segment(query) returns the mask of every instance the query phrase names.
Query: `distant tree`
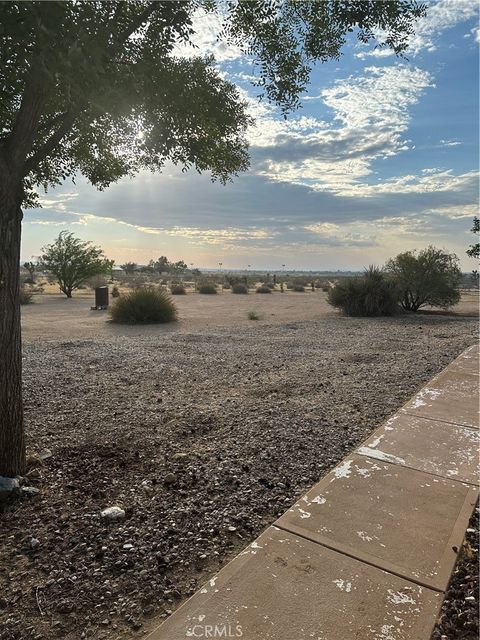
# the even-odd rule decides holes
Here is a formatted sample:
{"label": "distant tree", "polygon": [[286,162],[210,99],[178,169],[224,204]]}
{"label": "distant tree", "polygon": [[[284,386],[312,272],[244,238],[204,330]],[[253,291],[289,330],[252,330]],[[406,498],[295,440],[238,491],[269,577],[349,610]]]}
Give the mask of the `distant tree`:
{"label": "distant tree", "polygon": [[236,45],[249,54],[258,71],[258,83],[269,100],[277,104],[285,115],[300,104],[300,96],[307,88],[313,64],[339,58],[348,34],[355,30],[362,43],[375,38],[398,54],[406,49],[416,21],[427,9],[413,0],[364,1],[360,2],[275,0],[216,3],[211,0],[179,1],[40,2],[0,1],[0,465],[0,475],[22,474],[25,466],[22,401],[19,278],[22,208],[35,201],[34,186],[55,186],[79,172],[100,189],[141,169],[161,170],[166,161],[205,172],[224,182],[248,167],[246,128],[251,121],[241,92],[219,72],[212,57],[183,57],[175,55],[178,44],[191,43],[195,35],[194,16],[199,7],[209,12],[222,11],[223,27],[219,36],[225,44]]}
{"label": "distant tree", "polygon": [[400,303],[404,310],[416,312],[425,305],[447,308],[457,303],[460,299],[459,287],[462,275],[460,270],[458,257],[441,249],[431,246],[418,252],[414,251],[408,251],[400,254],[387,262],[385,269],[392,277],[399,287]]}
{"label": "distant tree", "polygon": [[176,275],[185,273],[188,269],[188,267],[186,263],[182,260],[181,260],[174,263],[170,263],[169,266],[169,273],[174,274]]}
{"label": "distant tree", "polygon": [[[466,252],[468,256],[476,259],[480,259],[480,242],[470,245],[468,250]],[[476,215],[473,219],[473,225],[471,229],[472,234],[480,235],[480,220]]]}
{"label": "distant tree", "polygon": [[132,262],[128,262],[121,265],[120,264],[120,268],[124,270],[127,275],[131,275],[136,271],[138,267],[137,263]]}
{"label": "distant tree", "polygon": [[72,298],[72,292],[88,279],[96,275],[107,274],[111,271],[110,261],[105,258],[103,250],[93,245],[88,241],[83,241],[67,231],[62,231],[53,243],[42,248],[41,263],[44,268],[55,276],[58,282],[60,289],[68,298]]}
{"label": "distant tree", "polygon": [[23,267],[28,271],[29,275],[29,280],[34,283],[34,278],[36,269],[37,267],[36,263],[35,263],[31,261],[26,261],[28,262],[24,262]]}
{"label": "distant tree", "polygon": [[151,262],[147,265],[142,266],[137,269],[138,272],[143,274],[148,273],[146,274],[151,274],[155,273],[155,269],[153,265],[153,261],[149,261]]}
{"label": "distant tree", "polygon": [[162,273],[169,273],[170,271],[170,263],[166,256],[161,256],[155,261],[151,261],[151,265],[153,266],[154,270],[161,274]]}

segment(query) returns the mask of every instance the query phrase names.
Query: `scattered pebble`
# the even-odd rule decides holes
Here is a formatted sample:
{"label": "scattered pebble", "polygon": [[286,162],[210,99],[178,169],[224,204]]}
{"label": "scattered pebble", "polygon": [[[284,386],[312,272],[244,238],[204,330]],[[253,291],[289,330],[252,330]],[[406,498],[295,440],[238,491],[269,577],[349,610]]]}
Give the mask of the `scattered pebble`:
{"label": "scattered pebble", "polygon": [[102,519],[109,521],[119,521],[124,519],[127,513],[121,508],[117,506],[113,506],[105,509],[100,514]]}

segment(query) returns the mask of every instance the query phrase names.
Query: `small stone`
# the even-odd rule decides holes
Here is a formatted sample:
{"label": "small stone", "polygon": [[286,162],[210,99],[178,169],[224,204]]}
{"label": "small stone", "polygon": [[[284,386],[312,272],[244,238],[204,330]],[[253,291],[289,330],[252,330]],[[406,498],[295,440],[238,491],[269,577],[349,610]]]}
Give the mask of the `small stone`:
{"label": "small stone", "polygon": [[25,495],[29,497],[32,497],[37,495],[40,494],[40,489],[30,486],[25,486],[21,488],[21,491],[22,495]]}
{"label": "small stone", "polygon": [[238,529],[236,527],[232,526],[228,526],[228,531],[230,532],[234,532]]}
{"label": "small stone", "polygon": [[181,452],[173,455],[173,460],[179,462],[186,461],[189,457],[190,456],[186,453],[181,453]]}
{"label": "small stone", "polygon": [[102,519],[109,521],[119,521],[124,519],[126,514],[124,510],[117,506],[113,506],[105,509],[100,514]]}
{"label": "small stone", "polygon": [[20,483],[17,477],[10,477],[0,476],[0,502],[4,501],[11,497],[13,497],[19,493],[20,489]]}
{"label": "small stone", "polygon": [[40,545],[40,541],[36,538],[32,537],[30,540],[30,544],[29,542],[31,548],[34,549],[38,548]]}
{"label": "small stone", "polygon": [[164,478],[164,484],[169,485],[170,485],[176,482],[176,478],[175,474],[171,473],[168,473]]}

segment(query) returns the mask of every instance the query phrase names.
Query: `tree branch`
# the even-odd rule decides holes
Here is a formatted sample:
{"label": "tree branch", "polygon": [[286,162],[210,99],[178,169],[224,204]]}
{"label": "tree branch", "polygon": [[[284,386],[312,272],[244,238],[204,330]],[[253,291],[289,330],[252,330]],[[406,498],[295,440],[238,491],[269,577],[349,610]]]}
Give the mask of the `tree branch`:
{"label": "tree branch", "polygon": [[48,10],[47,3],[39,3],[37,18],[36,38],[32,53],[32,62],[27,75],[25,88],[20,106],[7,145],[8,166],[14,179],[21,177],[22,169],[25,159],[33,144],[49,89],[47,76],[42,65],[41,54],[41,41],[44,36],[42,16]]}
{"label": "tree branch", "polygon": [[78,110],[72,111],[65,112],[63,121],[59,128],[51,135],[45,143],[36,150],[34,154],[27,159],[24,165],[23,176],[25,176],[37,167],[39,163],[46,159],[46,158],[55,148],[61,141],[64,136],[70,131],[78,114]]}

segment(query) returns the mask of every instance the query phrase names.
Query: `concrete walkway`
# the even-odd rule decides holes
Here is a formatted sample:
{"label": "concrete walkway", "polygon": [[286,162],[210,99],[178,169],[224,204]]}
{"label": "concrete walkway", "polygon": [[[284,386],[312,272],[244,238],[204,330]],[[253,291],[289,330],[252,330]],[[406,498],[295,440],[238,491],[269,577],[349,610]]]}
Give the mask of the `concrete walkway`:
{"label": "concrete walkway", "polygon": [[476,345],[468,349],[413,397],[410,401],[326,476],[258,538],[226,566],[149,636],[148,640],[182,640],[186,638],[242,638],[246,640],[429,640],[478,494],[479,350]]}

